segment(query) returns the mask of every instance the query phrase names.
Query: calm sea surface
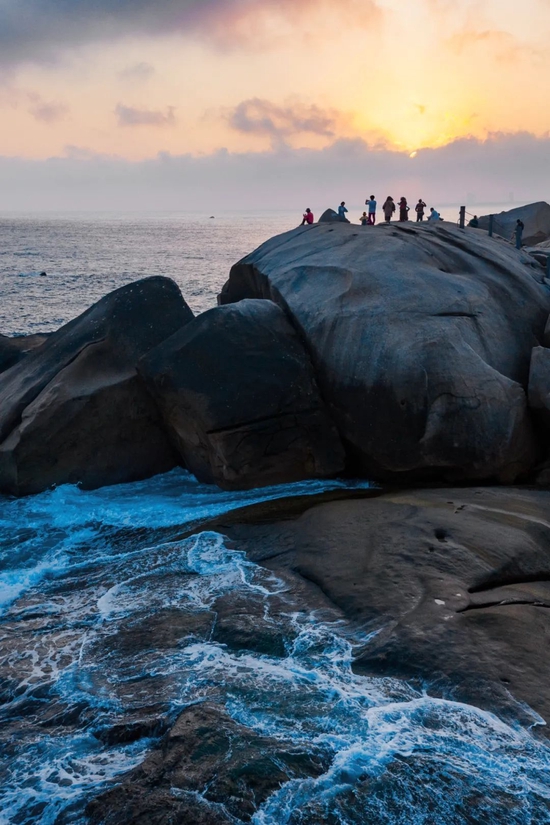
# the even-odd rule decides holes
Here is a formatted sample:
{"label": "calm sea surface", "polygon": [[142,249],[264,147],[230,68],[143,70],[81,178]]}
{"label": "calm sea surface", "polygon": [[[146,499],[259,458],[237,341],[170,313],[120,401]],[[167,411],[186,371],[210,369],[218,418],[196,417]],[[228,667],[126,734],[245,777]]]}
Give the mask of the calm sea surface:
{"label": "calm sea surface", "polygon": [[[39,215],[0,214],[0,334],[17,334],[53,330],[70,320],[110,291],[139,278],[155,275],[171,276],[178,284],[194,312],[201,312],[215,305],[217,295],[227,278],[231,265],[270,237],[293,228],[301,221],[301,214],[266,212],[262,214],[239,214],[216,216],[171,213],[163,214],[114,214],[90,213]],[[507,208],[499,205],[481,205],[470,209],[482,214]],[[455,221],[458,216],[458,206],[441,209],[444,218]],[[350,219],[357,220],[363,208],[350,206]],[[44,270],[48,277],[39,277]]]}

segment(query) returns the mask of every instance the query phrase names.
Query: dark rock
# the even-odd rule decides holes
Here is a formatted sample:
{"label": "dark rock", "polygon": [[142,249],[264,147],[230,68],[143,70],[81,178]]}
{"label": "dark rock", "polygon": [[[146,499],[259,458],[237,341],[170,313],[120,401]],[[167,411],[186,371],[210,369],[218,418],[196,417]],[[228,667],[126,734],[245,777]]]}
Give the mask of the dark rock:
{"label": "dark rock", "polygon": [[39,347],[46,341],[48,336],[45,334],[36,334],[34,335],[11,337],[0,335],[0,373],[4,372],[19,362],[31,351]]}
{"label": "dark rock", "polygon": [[326,767],[321,755],[303,752],[293,745],[261,736],[231,720],[222,708],[211,703],[186,708],[163,740],[159,748],[152,752],[140,766],[126,776],[122,783],[90,803],[87,809],[90,825],[157,825],[161,823],[187,823],[194,825],[228,825],[237,821],[248,821],[264,800],[284,783],[296,778],[320,775]]}
{"label": "dark rock", "polygon": [[[511,238],[518,219],[524,223],[523,244],[527,246],[533,246],[548,240],[550,236],[550,205],[545,202],[538,202],[501,212],[494,215],[494,232],[507,240]],[[479,220],[479,229],[489,230],[489,216],[481,216]]]}
{"label": "dark rock", "polygon": [[272,299],[285,309],[308,348],[321,392],[357,473],[381,479],[496,480],[507,483],[533,468],[536,461],[535,441],[526,399],[531,350],[541,342],[550,307],[550,292],[543,282],[539,265],[502,242],[443,223],[433,226],[382,226],[363,234],[354,227],[337,224],[300,228],[273,239],[234,266],[220,298],[222,305],[252,297]]}
{"label": "dark rock", "polygon": [[265,595],[233,592],[219,597],[212,607],[217,615],[212,640],[225,645],[232,650],[247,650],[274,657],[284,657],[286,653],[286,642],[295,635],[288,620],[285,622],[280,610],[266,616],[266,602]]}
{"label": "dark rock", "polygon": [[531,363],[528,398],[530,408],[536,412],[548,427],[550,427],[550,349],[542,347],[533,348]]}
{"label": "dark rock", "polygon": [[341,218],[337,211],[330,208],[323,213],[319,219],[318,223],[335,223],[333,222],[342,223],[350,223],[347,218]]}
{"label": "dark rock", "polygon": [[526,722],[531,718],[527,706],[550,722],[550,659],[545,652],[550,629],[550,492],[507,488],[424,490],[385,494],[369,500],[343,501],[315,506],[299,518],[276,525],[235,525],[224,530],[252,559],[268,559],[271,570],[301,577],[363,631],[379,631],[357,654],[354,669],[360,673],[405,678],[429,686],[429,690],[494,711],[509,718]]}
{"label": "dark rock", "polygon": [[82,315],[51,335],[41,347],[27,355],[22,363],[0,376],[0,490],[19,495],[39,492],[54,484],[80,483],[89,488],[144,478],[166,471],[177,464],[177,458],[162,429],[157,410],[135,369],[138,359],[193,318],[175,283],[166,278],[149,278],[119,289],[104,298]]}
{"label": "dark rock", "polygon": [[165,425],[185,464],[200,480],[227,488],[244,488],[334,475],[343,469],[344,455],[338,436],[321,400],[308,356],[296,333],[279,307],[267,301],[244,301],[237,305],[217,308],[204,313],[142,359],[139,368],[162,412]]}

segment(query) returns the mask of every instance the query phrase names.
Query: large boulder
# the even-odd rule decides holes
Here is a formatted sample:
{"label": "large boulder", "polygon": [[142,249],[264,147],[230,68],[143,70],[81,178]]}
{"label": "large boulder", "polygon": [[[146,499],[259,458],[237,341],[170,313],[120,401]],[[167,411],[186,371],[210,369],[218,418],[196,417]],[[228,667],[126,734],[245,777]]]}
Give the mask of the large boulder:
{"label": "large boulder", "polygon": [[43,344],[47,338],[47,334],[36,334],[32,335],[11,337],[0,335],[0,374],[13,366],[20,361],[30,352]]}
{"label": "large boulder", "polygon": [[331,208],[329,208],[323,213],[319,219],[319,223],[350,223],[348,219],[344,217],[342,218],[339,213]]}
{"label": "large boulder", "polygon": [[193,318],[175,283],[168,279],[155,277],[133,283],[106,296],[83,314],[48,337],[45,343],[0,376],[0,491],[18,495],[36,493],[52,485],[70,482],[92,487],[141,479],[176,466],[177,458],[161,427],[158,411],[136,371],[136,364],[141,357]]}
{"label": "large boulder", "polygon": [[201,480],[227,488],[245,488],[333,475],[344,469],[344,452],[337,434],[320,397],[309,358],[295,331],[280,308],[271,302],[252,300],[211,310],[198,317],[142,359],[139,368],[162,412],[165,425],[186,466]]}
{"label": "large boulder", "polygon": [[[538,202],[501,212],[493,216],[494,233],[510,240],[518,219],[524,223],[523,243],[527,246],[533,246],[550,239],[550,205],[545,202]],[[490,215],[479,217],[479,228],[489,230]]]}
{"label": "large boulder", "polygon": [[542,281],[542,269],[528,256],[521,255],[501,241],[444,223],[433,226],[379,226],[367,234],[350,225],[320,224],[273,238],[233,267],[219,300],[222,305],[252,297],[272,299],[286,311],[308,347],[322,394],[356,471],[377,478],[513,481],[535,463],[535,443],[526,397],[531,350],[541,342],[550,307],[550,291]]}

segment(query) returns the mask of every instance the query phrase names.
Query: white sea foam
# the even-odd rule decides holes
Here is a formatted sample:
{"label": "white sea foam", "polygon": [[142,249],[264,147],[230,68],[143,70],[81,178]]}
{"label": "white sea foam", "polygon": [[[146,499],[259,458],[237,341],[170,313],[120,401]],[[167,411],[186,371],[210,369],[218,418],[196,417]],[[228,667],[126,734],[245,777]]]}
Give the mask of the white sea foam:
{"label": "white sea foam", "polygon": [[[371,822],[381,825],[468,825],[461,812],[462,796],[472,794],[473,822],[524,825],[550,823],[550,750],[526,729],[512,726],[478,708],[429,696],[398,680],[358,676],[352,669],[354,646],[365,647],[372,636],[323,614],[297,609],[287,581],[254,564],[216,533],[205,532],[181,541],[155,541],[155,529],[181,525],[263,497],[325,489],[317,483],[229,496],[197,484],[184,474],[174,473],[147,483],[89,493],[66,487],[29,500],[0,503],[6,577],[10,545],[19,571],[28,571],[14,602],[5,608],[6,649],[0,652],[0,668],[6,684],[14,686],[0,713],[10,754],[4,764],[1,803],[6,822],[54,823],[61,814],[78,819],[87,800],[144,757],[154,743],[146,739],[126,747],[105,745],[85,729],[108,729],[155,699],[172,717],[191,703],[210,700],[220,703],[237,723],[288,748],[318,755],[326,767],[321,776],[292,779],[268,798],[254,816],[255,825],[312,825],[321,821],[349,825]],[[284,635],[285,652],[277,657],[242,649],[235,651],[193,630],[176,645],[120,646],[125,633],[141,633],[165,610],[176,609],[189,615],[208,616],[218,597],[233,593],[264,600],[263,630]],[[61,721],[41,725],[41,714],[50,707]],[[270,604],[276,599],[279,612],[271,619]],[[505,799],[508,819],[498,818]]]}

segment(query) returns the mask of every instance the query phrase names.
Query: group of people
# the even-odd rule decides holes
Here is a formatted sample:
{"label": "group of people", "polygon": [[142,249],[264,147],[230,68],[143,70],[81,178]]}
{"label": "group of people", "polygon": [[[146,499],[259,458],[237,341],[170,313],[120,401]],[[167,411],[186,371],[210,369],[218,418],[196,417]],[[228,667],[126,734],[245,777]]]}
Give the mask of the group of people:
{"label": "group of people", "polygon": [[[397,204],[391,196],[388,196],[383,204],[382,209],[386,223],[390,223],[397,210],[399,210],[399,222],[405,222],[409,220],[409,216],[410,208],[405,197],[401,197]],[[376,224],[377,206],[377,200],[373,194],[365,202],[367,209],[360,217],[359,222],[364,226]],[[427,205],[421,198],[415,206],[416,218],[416,222],[423,222]],[[307,208],[303,216],[302,225],[310,224],[314,223],[314,216],[310,208]],[[347,221],[346,215],[348,212],[345,201],[342,201],[338,208],[338,217],[343,221]],[[439,212],[431,206],[427,220],[431,222],[442,220]]]}
{"label": "group of people", "polygon": [[[394,199],[389,195],[382,206],[385,222],[389,224],[397,211],[399,211],[399,222],[408,222],[410,209],[406,198],[402,196],[396,205]],[[377,202],[375,196],[371,195],[365,202],[368,208],[360,217],[360,223],[363,225],[376,225]],[[415,207],[416,222],[423,222],[427,205],[420,197]],[[435,208],[431,207],[428,221],[437,221],[442,220],[440,214]],[[345,208],[345,203],[342,203],[339,209],[339,214],[341,218],[345,218],[345,212],[340,212],[340,209]]]}

